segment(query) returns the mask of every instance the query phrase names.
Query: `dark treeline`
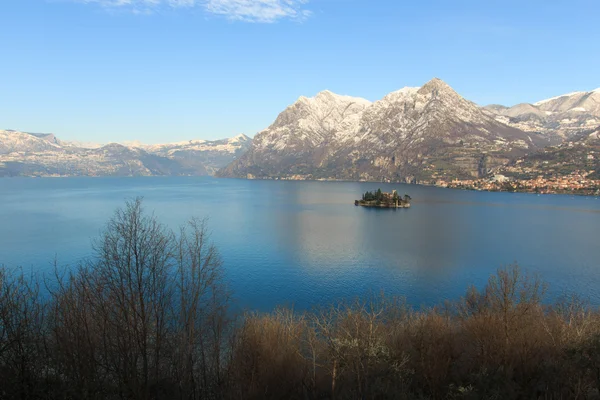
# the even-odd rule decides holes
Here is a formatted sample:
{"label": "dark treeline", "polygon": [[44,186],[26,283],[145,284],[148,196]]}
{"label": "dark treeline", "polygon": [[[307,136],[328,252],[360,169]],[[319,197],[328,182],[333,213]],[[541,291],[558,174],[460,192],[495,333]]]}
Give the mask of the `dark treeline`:
{"label": "dark treeline", "polygon": [[550,306],[543,303],[544,286],[537,277],[524,274],[516,265],[499,270],[481,291],[471,287],[462,299],[435,308],[417,311],[407,306],[403,300],[380,297],[303,313],[284,308],[268,314],[249,314],[233,319],[227,308],[230,302],[218,252],[210,243],[204,222],[195,220],[173,233],[144,212],[139,199],[118,210],[94,245],[95,256],[81,266],[42,280],[0,267],[0,399],[461,399],[588,399],[600,397],[600,312],[573,298]]}
{"label": "dark treeline", "polygon": [[384,197],[383,198],[383,193],[380,188],[376,191],[372,192],[368,191],[363,194],[362,196],[362,200],[365,201],[382,201]]}

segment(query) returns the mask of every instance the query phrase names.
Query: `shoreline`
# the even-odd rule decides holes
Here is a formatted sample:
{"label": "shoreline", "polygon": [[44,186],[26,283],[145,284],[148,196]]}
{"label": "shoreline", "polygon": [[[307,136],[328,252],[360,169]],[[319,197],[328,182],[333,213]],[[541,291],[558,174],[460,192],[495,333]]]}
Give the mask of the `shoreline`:
{"label": "shoreline", "polygon": [[[446,186],[428,183],[424,183],[418,182],[414,183],[401,181],[381,180],[358,180],[327,178],[311,179],[290,178],[258,177],[247,178],[241,177],[226,177],[211,175],[147,175],[131,176],[127,175],[123,176],[105,175],[62,175],[58,176],[54,175],[40,176],[1,176],[0,180],[5,179],[59,179],[74,178],[78,179],[83,178],[181,178],[205,178],[207,177],[219,179],[238,179],[243,180],[282,181],[332,182],[361,183],[374,183],[397,184],[414,185],[454,190],[485,192],[496,193],[521,193],[543,195],[566,195],[588,197],[600,197],[600,189],[581,189],[584,193],[576,191],[564,190],[545,190],[541,191],[529,190],[516,190],[486,189],[456,186]],[[514,181],[518,183],[523,181]]]}
{"label": "shoreline", "polygon": [[[429,183],[418,182],[414,183],[402,181],[382,180],[357,180],[341,179],[327,178],[311,179],[289,178],[257,177],[248,178],[240,177],[217,177],[220,178],[232,179],[253,180],[291,181],[327,182],[371,183],[401,184],[412,185],[416,185],[428,187],[433,187],[445,189],[469,191],[503,193],[522,193],[544,195],[574,195],[588,197],[600,197],[600,188],[580,189],[583,191],[589,191],[589,193],[584,193],[566,190],[552,190],[548,191],[544,189],[543,191],[527,190],[517,190],[487,189],[470,187],[454,186],[447,186]],[[513,181],[518,183],[523,181]]]}

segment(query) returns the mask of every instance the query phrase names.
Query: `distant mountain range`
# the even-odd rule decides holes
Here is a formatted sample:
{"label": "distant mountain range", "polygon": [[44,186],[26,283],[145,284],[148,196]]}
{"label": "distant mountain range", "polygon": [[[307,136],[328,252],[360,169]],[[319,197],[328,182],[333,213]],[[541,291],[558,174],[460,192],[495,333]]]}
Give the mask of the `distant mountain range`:
{"label": "distant mountain range", "polygon": [[251,139],[243,134],[233,138],[214,141],[197,140],[178,143],[155,145],[145,145],[141,144],[127,145],[113,143],[105,145],[89,144],[62,141],[52,134],[42,134],[22,132],[11,130],[0,130],[0,176],[138,176],[161,175],[208,175],[225,166],[242,154],[250,147]]}
{"label": "distant mountain range", "polygon": [[[520,104],[510,107],[499,105],[479,106],[461,96],[442,80],[435,78],[421,87],[403,88],[373,103],[362,98],[339,95],[326,90],[309,99],[303,96],[284,110],[270,126],[251,139],[244,135],[217,141],[194,140],[177,143],[147,145],[137,142],[104,145],[63,142],[51,134],[39,134],[14,131],[0,131],[0,176],[23,175],[43,176],[54,175],[206,175],[266,179],[329,179],[434,183],[439,180],[484,178],[515,164],[532,165],[527,174],[533,175],[542,171],[549,163],[539,162],[550,154],[560,155],[556,162],[570,161],[571,167],[583,166],[600,170],[593,152],[599,149],[594,138],[600,128],[600,89],[588,92],[575,92],[529,104]],[[569,170],[554,165],[553,171]]]}
{"label": "distant mountain range", "polygon": [[555,144],[572,137],[583,131],[593,129],[600,126],[600,88],[589,92],[575,92],[540,101],[533,104],[524,103],[509,107],[498,105],[490,105],[483,108],[494,114],[498,121],[527,132],[538,132],[544,134]]}

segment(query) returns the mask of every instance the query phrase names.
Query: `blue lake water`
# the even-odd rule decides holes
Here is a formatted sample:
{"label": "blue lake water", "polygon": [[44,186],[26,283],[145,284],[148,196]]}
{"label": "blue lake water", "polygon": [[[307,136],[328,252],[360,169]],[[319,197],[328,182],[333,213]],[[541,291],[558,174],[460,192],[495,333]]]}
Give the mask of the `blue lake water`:
{"label": "blue lake water", "polygon": [[[473,192],[410,185],[369,183],[257,181],[184,177],[152,178],[68,178],[44,179],[10,178],[0,179],[0,264],[50,273],[55,257],[60,265],[71,266],[91,253],[91,240],[98,235],[107,220],[126,199],[143,195],[146,209],[154,212],[163,223],[175,228],[192,216],[209,217],[213,239],[222,254],[229,282],[240,307],[266,311],[284,303],[300,309],[375,292],[405,296],[412,305],[431,305],[462,296],[470,283],[480,287],[499,266],[517,262],[530,272],[538,272],[549,285],[548,301],[563,293],[577,293],[600,305],[600,200],[592,197]],[[398,188],[399,194],[411,194],[413,207],[407,210],[379,210],[355,207],[352,202],[364,192],[380,188],[387,192]]]}

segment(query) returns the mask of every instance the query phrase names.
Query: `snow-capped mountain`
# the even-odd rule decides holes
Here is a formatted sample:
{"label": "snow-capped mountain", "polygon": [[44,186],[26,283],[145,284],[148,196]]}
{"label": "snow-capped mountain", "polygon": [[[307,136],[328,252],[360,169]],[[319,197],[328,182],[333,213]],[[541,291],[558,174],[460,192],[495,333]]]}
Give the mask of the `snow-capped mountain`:
{"label": "snow-capped mountain", "polygon": [[568,139],[580,133],[600,126],[600,88],[587,92],[575,92],[539,101],[533,104],[522,103],[509,108],[494,104],[483,108],[496,115],[498,121],[528,132],[539,132],[544,134],[555,143]]}
{"label": "snow-capped mountain", "polygon": [[171,175],[181,173],[182,168],[176,161],[151,154],[143,150],[129,148],[116,144],[110,144],[94,149],[77,147],[70,144],[65,144],[51,134],[34,134],[16,131],[0,131],[0,176],[112,176]]}
{"label": "snow-capped mountain", "polygon": [[599,88],[589,92],[574,92],[533,103],[543,111],[556,112],[566,112],[570,111],[585,112],[596,115],[600,115],[600,88]]}
{"label": "snow-capped mountain", "polygon": [[189,173],[195,175],[212,175],[219,169],[224,167],[243,154],[250,148],[252,139],[242,133],[232,138],[211,141],[205,140],[192,140],[174,143],[147,145],[139,143],[130,145],[130,147],[143,149],[149,153],[159,156],[175,160]]}
{"label": "snow-capped mountain", "polygon": [[139,142],[129,147],[139,147],[153,153],[167,156],[169,155],[173,155],[180,151],[217,151],[225,153],[237,153],[242,148],[252,139],[242,133],[232,138],[212,141],[204,140],[191,140],[174,143],[158,144],[146,145]]}
{"label": "snow-capped mountain", "polygon": [[480,107],[462,97],[443,81],[435,78],[421,87],[409,87],[393,92],[374,103],[360,97],[342,96],[326,90],[310,98],[303,96],[283,111],[271,125],[251,139],[244,135],[216,141],[192,140],[182,142],[149,145],[138,142],[105,145],[62,141],[52,134],[0,130],[0,175],[194,175],[217,174],[221,176],[303,179],[383,180],[429,182],[443,179],[479,177],[498,167],[547,145],[572,140],[600,129],[600,89],[588,92],[575,92],[529,104],[525,103],[510,107],[495,105]]}
{"label": "snow-capped mountain", "polygon": [[10,130],[0,130],[0,155],[10,154],[11,153],[34,152],[40,152],[47,151],[51,152],[58,151],[62,149],[59,143],[57,143],[56,138],[52,135],[31,134]]}
{"label": "snow-capped mountain", "polygon": [[438,79],[434,79],[419,88],[405,88],[392,93],[373,103],[360,98],[337,95],[326,90],[311,98],[303,97],[283,111],[270,127],[256,135],[250,151],[217,174],[223,176],[371,180],[429,181],[438,178],[480,176],[492,167],[508,161],[510,157],[544,145],[546,141],[539,135],[527,133],[497,121],[493,115],[457,94],[450,86]]}
{"label": "snow-capped mountain", "polygon": [[345,141],[356,136],[360,118],[363,112],[371,103],[364,99],[337,95],[329,91],[324,91],[311,98],[301,97],[279,115],[270,128],[262,132],[255,137],[252,144],[256,153],[264,153],[268,158],[273,152],[285,157],[290,164],[303,162],[307,152],[327,146],[332,141]]}
{"label": "snow-capped mountain", "polygon": [[244,135],[239,135],[234,138],[215,141],[205,141],[199,140],[173,144],[128,146],[114,143],[106,145],[82,144],[61,141],[52,134],[39,134],[0,129],[0,176],[101,176],[110,175],[127,176],[150,175],[207,175],[228,164],[249,147],[251,139]]}

